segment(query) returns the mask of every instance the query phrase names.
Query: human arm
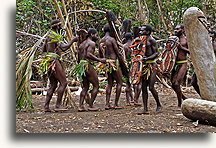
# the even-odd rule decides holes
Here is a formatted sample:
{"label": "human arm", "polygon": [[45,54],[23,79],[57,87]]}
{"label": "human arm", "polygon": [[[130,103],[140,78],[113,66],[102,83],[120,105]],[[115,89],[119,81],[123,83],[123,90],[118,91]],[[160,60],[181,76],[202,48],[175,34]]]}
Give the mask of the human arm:
{"label": "human arm", "polygon": [[46,52],[48,50],[46,48],[47,40],[46,38],[43,44],[41,50],[43,51],[41,52]]}
{"label": "human arm", "polygon": [[94,55],[95,48],[95,44],[93,41],[92,43],[88,43],[90,44],[87,49],[87,53],[86,57],[91,60],[100,62],[105,63],[106,61],[106,59],[104,58],[99,58]]}
{"label": "human arm", "polygon": [[59,44],[60,49],[63,51],[65,51],[70,48],[73,43],[78,41],[78,37],[74,37],[69,43],[65,44],[61,42]]}

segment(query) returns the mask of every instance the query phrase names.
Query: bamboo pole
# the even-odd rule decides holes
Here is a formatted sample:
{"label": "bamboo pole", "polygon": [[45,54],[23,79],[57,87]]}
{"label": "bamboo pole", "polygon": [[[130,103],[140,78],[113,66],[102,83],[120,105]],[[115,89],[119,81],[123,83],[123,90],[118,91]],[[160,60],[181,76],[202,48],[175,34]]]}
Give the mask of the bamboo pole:
{"label": "bamboo pole", "polygon": [[[62,12],[58,3],[57,0],[54,0],[55,5],[57,10],[57,13],[62,23],[65,24],[66,23],[63,16]],[[73,60],[76,61],[77,61],[75,54],[75,48],[73,45],[72,47],[74,47],[74,48],[70,48],[72,53]],[[69,32],[69,30],[70,29],[66,28],[67,35],[71,34]],[[69,40],[73,39],[71,37],[67,36],[67,39]]]}
{"label": "bamboo pole", "polygon": [[167,30],[167,26],[165,22],[163,14],[161,9],[159,0],[155,0],[157,1],[158,11],[159,9],[159,14],[162,14],[160,16],[162,17],[160,17],[163,24],[165,28],[165,30]]}

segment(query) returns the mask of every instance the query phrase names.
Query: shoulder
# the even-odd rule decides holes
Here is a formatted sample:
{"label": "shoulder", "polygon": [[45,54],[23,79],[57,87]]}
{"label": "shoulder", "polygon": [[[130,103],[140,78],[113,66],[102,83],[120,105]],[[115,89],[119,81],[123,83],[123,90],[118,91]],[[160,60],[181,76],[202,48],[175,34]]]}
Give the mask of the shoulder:
{"label": "shoulder", "polygon": [[149,36],[149,41],[152,43],[156,43],[156,40],[153,38],[155,37]]}
{"label": "shoulder", "polygon": [[96,44],[94,41],[90,40],[89,39],[88,44],[91,46],[95,46]]}

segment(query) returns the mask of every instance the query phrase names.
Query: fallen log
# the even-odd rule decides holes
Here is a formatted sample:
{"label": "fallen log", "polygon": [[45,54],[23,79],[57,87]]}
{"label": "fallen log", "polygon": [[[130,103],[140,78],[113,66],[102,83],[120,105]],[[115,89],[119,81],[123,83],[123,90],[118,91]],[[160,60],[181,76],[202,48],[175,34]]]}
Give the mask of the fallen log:
{"label": "fallen log", "polygon": [[183,101],[181,109],[184,116],[194,121],[200,120],[198,121],[200,122],[206,123],[216,126],[216,102],[204,100],[190,98]]}
{"label": "fallen log", "polygon": [[48,90],[48,88],[33,88],[31,89],[32,93],[41,92]]}

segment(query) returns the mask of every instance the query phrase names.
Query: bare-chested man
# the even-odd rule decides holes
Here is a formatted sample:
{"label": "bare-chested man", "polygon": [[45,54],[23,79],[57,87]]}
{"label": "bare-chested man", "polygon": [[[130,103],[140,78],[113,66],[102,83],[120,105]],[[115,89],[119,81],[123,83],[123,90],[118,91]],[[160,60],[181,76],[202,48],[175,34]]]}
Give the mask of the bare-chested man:
{"label": "bare-chested man", "polygon": [[80,94],[80,98],[79,107],[78,111],[86,111],[86,109],[84,107],[84,99],[89,89],[90,82],[93,86],[93,88],[91,91],[91,97],[89,102],[89,106],[88,110],[91,111],[97,111],[100,109],[93,106],[93,105],[98,92],[99,86],[99,82],[98,78],[97,73],[94,68],[92,64],[93,61],[96,61],[104,63],[106,62],[106,59],[104,58],[99,58],[94,55],[96,43],[95,43],[98,38],[98,33],[95,28],[90,28],[88,31],[87,39],[83,42],[80,45],[78,51],[78,57],[79,63],[84,62],[86,63],[85,68],[86,69],[87,67],[87,70],[85,70],[85,75],[82,76],[83,82],[82,80],[83,88]]}
{"label": "bare-chested man", "polygon": [[[126,43],[123,46],[125,52],[126,62],[127,60],[127,65],[130,70],[131,67],[132,61],[131,57],[132,59],[131,55],[132,57],[132,51],[130,47],[132,44],[133,37],[131,32],[130,34],[129,32],[125,34],[125,39]],[[133,101],[133,97],[132,93],[131,84],[129,80],[127,80],[126,83],[126,106],[130,106],[132,101]]]}
{"label": "bare-chested man", "polygon": [[142,96],[143,100],[144,108],[142,112],[137,114],[149,114],[148,109],[148,92],[147,88],[149,85],[149,90],[150,90],[156,102],[157,108],[156,107],[156,112],[160,112],[162,107],[160,102],[159,100],[158,93],[155,88],[154,86],[156,79],[157,68],[156,59],[158,57],[158,53],[156,41],[151,35],[152,29],[153,28],[149,25],[143,25],[140,30],[141,39],[143,35],[144,40],[145,39],[142,43],[143,45],[141,46],[146,47],[146,49],[145,54],[143,60],[143,66],[142,85]]}
{"label": "bare-chested man", "polygon": [[42,48],[42,51],[47,53],[46,56],[49,57],[51,56],[50,60],[48,62],[52,63],[49,66],[48,77],[50,81],[50,88],[48,89],[46,99],[44,108],[45,112],[51,112],[51,111],[49,107],[50,101],[52,97],[54,92],[57,87],[58,82],[59,82],[59,86],[57,92],[58,93],[57,98],[56,105],[54,110],[57,111],[62,111],[67,110],[67,109],[61,106],[62,97],[65,89],[67,85],[66,75],[60,61],[61,51],[65,51],[70,48],[70,47],[73,43],[78,41],[78,38],[76,37],[71,40],[68,44],[64,44],[63,42],[57,41],[53,41],[53,37],[55,33],[60,34],[60,30],[62,29],[61,24],[62,23],[58,20],[55,20],[51,22],[51,30],[47,37],[46,36],[45,42]]}
{"label": "bare-chested man", "polygon": [[176,37],[177,36],[179,38],[179,42],[177,46],[178,50],[176,59],[176,63],[172,71],[171,76],[171,81],[173,90],[176,92],[178,100],[178,106],[176,109],[176,110],[180,110],[181,108],[182,99],[186,99],[186,98],[183,94],[180,87],[181,83],[185,76],[187,69],[187,54],[189,53],[188,44],[187,46],[187,41],[186,37],[184,33],[184,25],[180,24],[176,26],[174,32]]}
{"label": "bare-chested man", "polygon": [[[100,42],[100,43],[104,43],[105,49],[105,58],[107,58],[107,63],[110,64],[109,67],[109,71],[107,72],[108,78],[108,85],[106,89],[106,102],[105,109],[111,109],[113,108],[118,109],[122,109],[123,107],[118,105],[119,100],[121,92],[122,84],[122,73],[118,63],[118,58],[117,53],[119,53],[119,50],[117,45],[117,41],[111,35],[110,28],[108,24],[107,23],[104,27],[105,36],[104,36]],[[116,93],[114,107],[111,106],[110,103],[111,90],[112,90],[114,80],[116,80]]]}

